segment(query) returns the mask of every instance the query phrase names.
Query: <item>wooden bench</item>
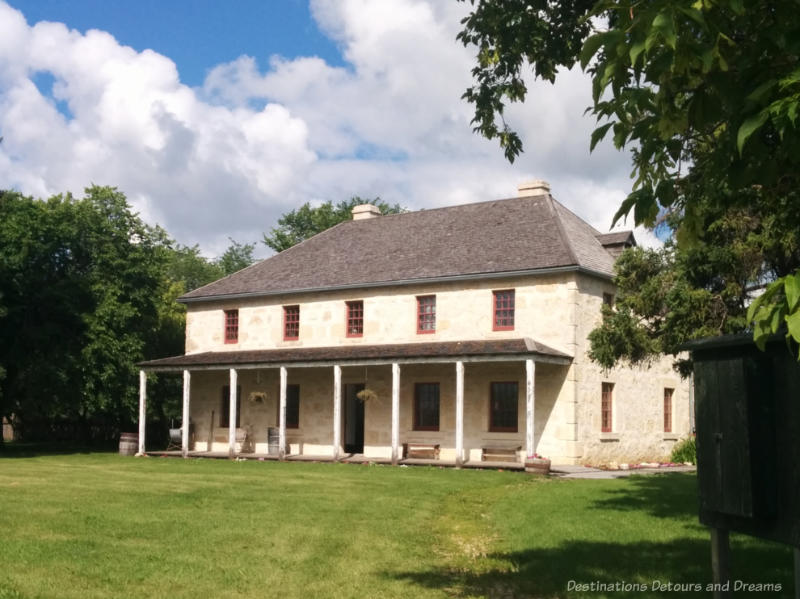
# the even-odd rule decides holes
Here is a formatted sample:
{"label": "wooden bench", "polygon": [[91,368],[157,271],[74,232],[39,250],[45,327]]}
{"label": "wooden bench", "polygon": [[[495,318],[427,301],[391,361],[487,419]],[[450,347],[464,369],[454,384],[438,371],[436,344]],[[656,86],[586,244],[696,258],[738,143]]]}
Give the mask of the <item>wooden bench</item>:
{"label": "wooden bench", "polygon": [[403,448],[404,458],[419,459],[432,459],[439,460],[440,445],[438,444],[414,443],[411,442],[403,444]]}
{"label": "wooden bench", "polygon": [[517,462],[519,461],[517,453],[521,448],[521,446],[512,447],[492,446],[482,448],[482,461],[511,462]]}
{"label": "wooden bench", "polygon": [[[247,430],[243,428],[236,428],[235,437],[235,443],[239,444],[243,444],[247,436]],[[229,442],[229,437],[227,433],[223,435],[214,435],[214,442],[225,443]]]}

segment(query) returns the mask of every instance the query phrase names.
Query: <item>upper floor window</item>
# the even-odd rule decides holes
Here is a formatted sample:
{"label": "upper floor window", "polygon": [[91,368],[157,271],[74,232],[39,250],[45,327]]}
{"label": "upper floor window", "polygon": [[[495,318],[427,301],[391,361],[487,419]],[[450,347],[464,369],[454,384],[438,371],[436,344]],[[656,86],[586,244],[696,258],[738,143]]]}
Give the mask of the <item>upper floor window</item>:
{"label": "upper floor window", "polygon": [[494,307],[493,330],[513,330],[515,317],[515,289],[496,291],[493,292],[494,302]]}
{"label": "upper floor window", "polygon": [[363,321],[364,315],[363,300],[358,300],[356,301],[350,301],[346,302],[347,313],[346,334],[347,337],[359,337],[363,336]]}
{"label": "upper floor window", "polygon": [[612,432],[613,428],[613,394],[614,384],[605,382],[602,384],[601,407],[601,432]]}
{"label": "upper floor window", "polygon": [[284,306],[284,340],[295,340],[299,338],[299,331],[300,309],[299,305],[292,306]]}
{"label": "upper floor window", "polygon": [[439,389],[439,383],[415,383],[414,410],[414,430],[439,431],[439,414],[440,410]]}
{"label": "upper floor window", "polygon": [[300,387],[296,384],[289,384],[286,388],[286,417],[285,415],[286,428],[299,428],[299,409]]}
{"label": "upper floor window", "polygon": [[421,334],[428,333],[434,333],[436,329],[436,295],[429,296],[417,296],[417,333]]}
{"label": "upper floor window", "polygon": [[237,308],[232,310],[224,310],[225,315],[224,336],[225,343],[238,343],[239,317],[239,312]]}
{"label": "upper floor window", "polygon": [[489,430],[493,432],[517,432],[518,428],[518,382],[491,382],[490,410],[490,422]]}
{"label": "upper floor window", "polygon": [[664,426],[664,433],[672,433],[672,404],[674,389],[670,388],[664,388],[663,406]]}

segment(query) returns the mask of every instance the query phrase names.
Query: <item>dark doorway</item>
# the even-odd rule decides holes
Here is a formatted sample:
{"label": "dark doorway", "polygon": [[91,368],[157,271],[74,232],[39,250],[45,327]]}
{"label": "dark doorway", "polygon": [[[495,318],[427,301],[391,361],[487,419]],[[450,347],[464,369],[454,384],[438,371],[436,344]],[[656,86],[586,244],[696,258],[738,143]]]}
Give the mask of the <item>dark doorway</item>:
{"label": "dark doorway", "polygon": [[365,417],[364,402],[357,398],[357,393],[365,389],[365,385],[360,383],[355,384],[345,384],[344,392],[344,448],[346,453],[363,453],[364,449],[364,423]]}

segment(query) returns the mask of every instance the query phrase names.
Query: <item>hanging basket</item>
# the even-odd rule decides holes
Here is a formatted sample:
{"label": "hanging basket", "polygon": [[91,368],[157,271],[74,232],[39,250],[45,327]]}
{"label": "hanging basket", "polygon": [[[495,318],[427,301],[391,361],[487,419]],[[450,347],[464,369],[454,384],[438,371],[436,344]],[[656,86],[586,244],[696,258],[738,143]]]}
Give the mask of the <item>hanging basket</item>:
{"label": "hanging basket", "polygon": [[249,401],[252,403],[262,403],[266,402],[268,396],[265,391],[254,391],[249,394]]}
{"label": "hanging basket", "polygon": [[366,401],[377,399],[377,394],[371,389],[366,388],[356,393],[356,397],[363,402],[368,402]]}

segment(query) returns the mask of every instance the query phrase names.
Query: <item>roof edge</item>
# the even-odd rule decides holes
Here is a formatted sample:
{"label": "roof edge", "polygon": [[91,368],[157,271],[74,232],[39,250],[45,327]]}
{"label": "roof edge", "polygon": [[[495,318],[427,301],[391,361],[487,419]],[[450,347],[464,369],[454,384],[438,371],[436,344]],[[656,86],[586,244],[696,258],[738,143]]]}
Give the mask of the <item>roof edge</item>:
{"label": "roof edge", "polygon": [[613,275],[577,265],[527,270],[459,275],[388,281],[358,283],[347,285],[341,285],[309,288],[227,294],[221,294],[210,296],[189,297],[181,296],[176,301],[183,304],[209,302],[236,299],[243,299],[323,292],[328,291],[339,291],[425,284],[480,280],[503,279],[521,276],[541,276],[569,272],[576,272],[608,280],[613,280]]}

